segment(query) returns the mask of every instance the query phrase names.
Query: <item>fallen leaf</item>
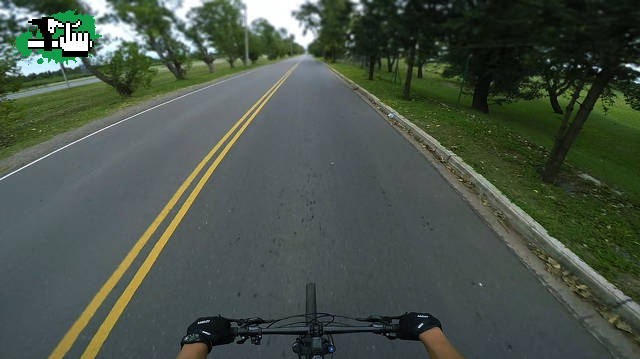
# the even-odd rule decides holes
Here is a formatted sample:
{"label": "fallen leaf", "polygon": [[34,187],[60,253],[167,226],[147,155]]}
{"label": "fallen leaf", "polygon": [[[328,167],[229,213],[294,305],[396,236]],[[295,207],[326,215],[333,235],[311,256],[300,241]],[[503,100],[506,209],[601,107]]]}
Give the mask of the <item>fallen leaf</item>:
{"label": "fallen leaf", "polygon": [[621,320],[618,320],[615,324],[616,328],[617,328],[628,333],[632,333],[632,329],[629,324]]}
{"label": "fallen leaf", "polygon": [[587,298],[591,297],[591,293],[588,291],[579,290],[578,292],[577,290],[577,294],[586,299]]}

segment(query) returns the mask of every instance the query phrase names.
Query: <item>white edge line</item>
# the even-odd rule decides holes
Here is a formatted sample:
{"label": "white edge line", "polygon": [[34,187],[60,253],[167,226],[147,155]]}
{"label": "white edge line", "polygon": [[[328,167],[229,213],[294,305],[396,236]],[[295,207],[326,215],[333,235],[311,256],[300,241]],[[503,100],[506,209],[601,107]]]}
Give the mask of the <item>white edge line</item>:
{"label": "white edge line", "polygon": [[23,166],[1,177],[0,180],[1,181],[39,162],[44,159],[73,145],[117,125],[127,121],[137,116],[187,96],[218,85],[247,75],[259,69],[255,69],[214,83],[196,90],[187,93],[180,96],[164,102],[142,111],[123,119],[82,137],[55,150]]}

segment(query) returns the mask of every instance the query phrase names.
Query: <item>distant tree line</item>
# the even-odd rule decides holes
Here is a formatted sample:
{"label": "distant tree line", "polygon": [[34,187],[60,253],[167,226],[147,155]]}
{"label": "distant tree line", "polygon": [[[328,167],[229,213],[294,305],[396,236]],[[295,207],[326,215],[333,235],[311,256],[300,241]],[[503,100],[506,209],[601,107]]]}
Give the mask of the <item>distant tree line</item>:
{"label": "distant tree line", "polygon": [[[61,76],[60,71],[47,71],[43,72],[37,73],[32,73],[25,75],[19,75],[22,81],[26,82],[45,79]],[[73,75],[88,74],[88,70],[81,65],[74,68],[65,68],[65,73],[68,75]]]}
{"label": "distant tree line", "polygon": [[[214,61],[218,58],[224,58],[233,67],[237,59],[244,59],[244,28],[243,13],[246,6],[239,0],[209,0],[190,11],[186,21],[177,17],[170,6],[173,2],[157,0],[107,0],[113,11],[98,19],[97,23],[127,24],[134,29],[136,37],[142,40],[143,44],[127,41],[121,42],[118,48],[106,54],[96,55],[108,42],[108,36],[97,41],[91,58],[80,58],[84,68],[125,97],[130,95],[141,86],[148,86],[157,72],[152,66],[159,63],[166,67],[178,81],[187,77],[193,59],[202,60],[211,72],[215,71]],[[277,30],[265,19],[254,20],[249,31],[249,60],[255,63],[262,55],[272,59],[299,54],[305,51],[284,28]],[[0,69],[4,70],[0,88],[0,95],[19,89],[21,77],[17,68],[17,58],[9,45],[18,32],[23,31],[27,19],[16,19],[0,14],[0,36],[2,40],[0,47]],[[75,9],[80,13],[92,13],[89,5],[81,0],[0,0],[6,8],[26,12],[39,16]],[[146,56],[150,52],[154,54],[153,58]],[[28,30],[35,32],[35,27]]]}
{"label": "distant tree line", "polygon": [[[554,182],[570,148],[596,104],[600,102],[605,107],[610,106],[618,90],[633,108],[640,110],[640,7],[636,0],[532,0],[528,1],[492,0],[361,0],[357,3],[347,0],[308,0],[293,14],[308,31],[312,31],[316,38],[309,46],[309,53],[334,61],[341,56],[360,59],[368,67],[369,79],[373,81],[376,64],[381,71],[381,59],[386,59],[388,72],[392,72],[400,59],[404,59],[406,66],[403,96],[409,100],[414,70],[420,78],[423,66],[429,62],[446,63],[445,76],[463,78],[472,93],[472,108],[488,113],[492,104],[519,99],[530,99],[547,96],[553,112],[563,115],[557,133],[554,146],[542,171],[543,181]],[[558,100],[563,94],[569,98],[563,109]]]}

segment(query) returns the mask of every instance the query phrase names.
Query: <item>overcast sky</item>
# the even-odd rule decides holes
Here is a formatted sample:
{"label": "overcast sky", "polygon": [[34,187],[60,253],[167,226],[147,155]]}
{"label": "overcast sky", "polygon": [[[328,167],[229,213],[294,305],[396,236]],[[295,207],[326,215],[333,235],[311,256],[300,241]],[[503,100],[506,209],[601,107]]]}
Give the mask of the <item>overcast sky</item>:
{"label": "overcast sky", "polygon": [[[298,8],[305,0],[242,0],[248,6],[248,17],[249,23],[255,19],[261,17],[265,18],[277,28],[285,27],[291,33],[295,35],[295,41],[306,47],[313,40],[313,36],[309,33],[304,37],[297,21],[291,15],[292,11]],[[32,56],[27,59],[20,62],[21,71],[25,74],[36,73],[59,69],[59,65],[53,62],[49,63],[37,64],[36,60],[40,57]],[[106,25],[98,25],[96,31],[98,34],[121,38],[127,40],[133,40],[131,29],[123,28],[122,26]],[[94,16],[102,14],[107,11],[107,5],[106,0],[87,0],[86,3],[90,5],[95,12]],[[182,0],[182,6],[175,12],[182,17],[185,15],[189,9],[202,3],[204,0]],[[75,67],[72,62],[68,67]]]}

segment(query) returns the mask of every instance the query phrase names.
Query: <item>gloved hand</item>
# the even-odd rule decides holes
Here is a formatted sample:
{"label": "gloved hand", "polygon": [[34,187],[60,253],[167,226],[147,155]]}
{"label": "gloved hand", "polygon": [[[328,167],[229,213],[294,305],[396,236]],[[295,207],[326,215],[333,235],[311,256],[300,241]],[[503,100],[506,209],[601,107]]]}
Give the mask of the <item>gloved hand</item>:
{"label": "gloved hand", "polygon": [[419,335],[428,330],[437,327],[442,329],[440,321],[429,313],[423,313],[409,312],[401,316],[399,320],[399,332],[397,336],[398,339],[411,340],[419,340]]}
{"label": "gloved hand", "polygon": [[203,343],[207,345],[210,353],[213,346],[227,344],[233,342],[234,338],[231,334],[230,327],[230,321],[220,316],[215,317],[205,317],[199,318],[190,325],[187,330],[187,335],[181,340],[181,347],[185,344],[199,343]]}

